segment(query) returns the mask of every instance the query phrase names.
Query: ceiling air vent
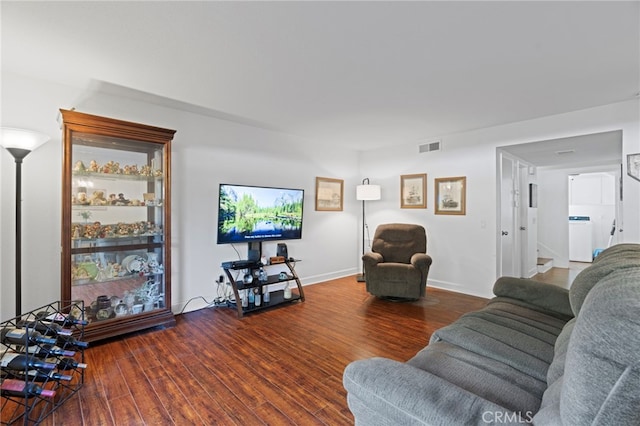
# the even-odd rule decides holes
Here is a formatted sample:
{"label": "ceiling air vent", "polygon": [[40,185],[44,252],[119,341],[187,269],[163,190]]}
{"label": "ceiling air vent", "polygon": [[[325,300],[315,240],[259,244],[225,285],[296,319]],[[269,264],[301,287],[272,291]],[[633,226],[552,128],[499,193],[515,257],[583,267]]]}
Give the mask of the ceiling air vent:
{"label": "ceiling air vent", "polygon": [[428,152],[437,151],[441,150],[441,140],[437,140],[425,144],[419,145],[419,153],[423,153]]}

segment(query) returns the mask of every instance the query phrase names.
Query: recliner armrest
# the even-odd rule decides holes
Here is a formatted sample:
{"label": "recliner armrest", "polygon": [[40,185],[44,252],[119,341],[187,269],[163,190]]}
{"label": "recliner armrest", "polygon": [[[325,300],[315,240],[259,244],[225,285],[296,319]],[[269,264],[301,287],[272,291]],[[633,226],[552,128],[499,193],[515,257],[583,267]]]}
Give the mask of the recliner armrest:
{"label": "recliner armrest", "polygon": [[558,286],[529,279],[503,276],[496,281],[493,288],[493,293],[497,296],[505,297],[520,300],[547,310],[559,313],[573,318],[574,315],[569,302],[569,291]]}
{"label": "recliner armrest", "polygon": [[432,263],[432,258],[428,254],[422,253],[416,253],[412,255],[411,260],[411,264],[417,268],[421,270],[424,270],[429,268]]}
{"label": "recliner armrest", "polygon": [[362,260],[367,263],[371,264],[375,264],[384,262],[384,259],[382,255],[378,253],[374,252],[367,252],[362,256]]}

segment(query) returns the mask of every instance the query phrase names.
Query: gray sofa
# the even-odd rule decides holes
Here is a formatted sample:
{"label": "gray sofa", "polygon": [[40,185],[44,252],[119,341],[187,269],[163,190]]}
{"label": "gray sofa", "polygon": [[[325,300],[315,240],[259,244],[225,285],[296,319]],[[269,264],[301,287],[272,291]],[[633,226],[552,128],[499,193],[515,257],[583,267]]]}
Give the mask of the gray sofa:
{"label": "gray sofa", "polygon": [[494,285],[495,297],[481,310],[469,313],[433,334],[427,346],[406,363],[377,357],[355,361],[346,366],[343,377],[349,407],[354,415],[356,425],[484,425],[488,424],[585,425],[640,425],[640,244],[620,244],[604,250],[592,264],[578,275],[569,290],[526,279],[502,277]]}

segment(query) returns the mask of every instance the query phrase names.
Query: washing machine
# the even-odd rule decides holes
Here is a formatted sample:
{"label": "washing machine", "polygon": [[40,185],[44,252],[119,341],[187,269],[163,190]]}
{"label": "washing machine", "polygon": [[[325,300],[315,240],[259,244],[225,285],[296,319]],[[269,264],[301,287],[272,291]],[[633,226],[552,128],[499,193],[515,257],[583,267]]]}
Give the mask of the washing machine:
{"label": "washing machine", "polygon": [[569,261],[586,262],[592,262],[593,258],[593,236],[592,223],[589,216],[569,216]]}

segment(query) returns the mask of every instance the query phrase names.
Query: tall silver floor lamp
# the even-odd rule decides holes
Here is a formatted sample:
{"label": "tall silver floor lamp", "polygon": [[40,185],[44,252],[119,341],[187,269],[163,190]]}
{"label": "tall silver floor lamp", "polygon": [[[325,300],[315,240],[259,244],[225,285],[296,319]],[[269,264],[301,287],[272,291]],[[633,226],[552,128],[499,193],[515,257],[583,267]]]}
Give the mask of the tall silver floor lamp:
{"label": "tall silver floor lamp", "polygon": [[[362,254],[364,257],[365,249],[365,228],[367,227],[366,223],[365,208],[365,201],[380,200],[381,196],[380,185],[370,185],[369,178],[364,178],[361,185],[356,186],[356,198],[358,201],[362,201]],[[364,262],[362,262],[362,273],[357,275],[357,282],[365,282],[365,277]]]}
{"label": "tall silver floor lamp", "polygon": [[49,140],[48,136],[44,134],[27,130],[2,127],[0,134],[0,145],[9,151],[15,160],[16,166],[16,195],[15,210],[16,214],[15,245],[15,313],[16,317],[21,315],[21,309],[22,305],[21,298],[22,289],[21,256],[22,252],[21,231],[21,166],[24,158],[32,151]]}

